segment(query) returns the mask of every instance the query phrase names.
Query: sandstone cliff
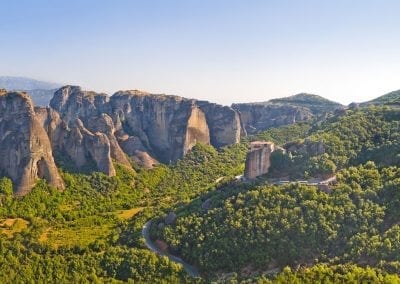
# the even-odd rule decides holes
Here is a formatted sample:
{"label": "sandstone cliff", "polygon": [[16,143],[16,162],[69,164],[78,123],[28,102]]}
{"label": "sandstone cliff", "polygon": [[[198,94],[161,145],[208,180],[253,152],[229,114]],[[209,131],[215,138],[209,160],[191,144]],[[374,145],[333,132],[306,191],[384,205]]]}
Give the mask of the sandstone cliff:
{"label": "sandstone cliff", "polygon": [[137,91],[122,91],[113,95],[110,100],[115,123],[120,127],[120,133],[126,134],[132,137],[137,137],[143,146],[139,147],[146,149],[161,161],[165,162],[174,161],[184,156],[189,149],[196,143],[210,144],[210,135],[208,125],[203,111],[197,106],[195,101],[175,96],[155,95]]}
{"label": "sandstone cliff", "polygon": [[34,111],[33,104],[29,96],[24,93],[10,92],[8,93],[4,90],[0,90],[0,169],[3,174],[11,178],[15,185],[14,191],[16,195],[23,195],[30,191],[38,178],[46,179],[49,184],[63,190],[64,185],[56,167],[52,153],[50,142],[46,132],[37,118]]}
{"label": "sandstone cliff", "polygon": [[208,125],[210,129],[210,140],[212,145],[217,148],[237,143],[239,143],[241,136],[246,136],[246,131],[241,126],[241,121],[240,114],[236,111],[230,107],[220,105],[203,101],[199,101],[198,104],[200,108],[204,111]]}
{"label": "sandstone cliff", "polygon": [[275,150],[275,146],[273,142],[255,141],[251,143],[251,148],[247,154],[246,159],[244,176],[248,179],[253,179],[259,176],[267,173],[271,165],[270,160],[271,153]]}
{"label": "sandstone cliff", "polygon": [[239,142],[241,133],[240,120],[238,113],[231,108],[205,102],[201,102],[176,96],[156,95],[138,91],[121,91],[113,95],[110,100],[114,120],[121,133],[129,136],[132,143],[136,143],[137,150],[126,142],[121,146],[125,149],[130,148],[131,153],[136,150],[150,153],[159,160],[165,162],[174,161],[182,157],[197,143],[210,144],[216,147],[221,147]]}
{"label": "sandstone cliff", "polygon": [[[0,163],[2,173],[12,178],[16,184],[16,194],[23,194],[29,191],[37,177],[45,178],[51,185],[64,188],[54,163],[53,154],[68,159],[77,170],[90,167],[111,176],[115,175],[114,161],[132,169],[131,161],[150,169],[160,161],[168,163],[183,157],[197,143],[209,144],[215,147],[221,147],[239,142],[241,137],[246,135],[246,130],[251,133],[271,127],[310,119],[338,105],[315,96],[303,95],[257,104],[242,104],[229,107],[175,96],[151,94],[139,91],[120,91],[109,97],[105,94],[82,90],[76,86],[65,86],[56,91],[50,102],[50,107],[38,107],[33,109],[32,102],[26,94],[1,92],[0,120],[1,154],[4,158]],[[268,172],[269,156],[274,149],[273,145],[267,144],[250,152],[246,164],[246,175],[250,178]],[[316,144],[317,151],[324,150]]]}
{"label": "sandstone cliff", "polygon": [[46,119],[42,120],[52,142],[53,149],[62,154],[67,155],[74,161],[76,167],[81,168],[89,164],[94,161],[98,170],[110,176],[115,175],[115,169],[113,164],[113,160],[130,168],[132,166],[121,148],[115,136],[115,131],[114,123],[110,115],[111,111],[108,96],[104,94],[100,94],[93,92],[82,91],[80,87],[72,86],[65,86],[55,92],[54,96],[50,102],[50,108],[47,109],[48,115]]}
{"label": "sandstone cliff", "polygon": [[[47,111],[39,110],[42,123],[49,135],[53,149],[68,155],[75,163],[76,167],[82,167],[92,160],[96,161],[98,170],[106,162],[108,170],[101,170],[109,175],[113,175],[112,159],[130,168],[128,157],[140,165],[150,168],[160,161],[167,163],[181,158],[197,143],[210,144],[216,147],[220,147],[239,142],[240,138],[243,133],[239,113],[231,108],[205,102],[175,96],[151,94],[135,90],[131,91],[119,91],[109,98],[107,95],[84,91],[78,86],[66,86],[56,91]],[[106,135],[98,140],[97,149],[102,145],[104,151],[92,151],[93,144],[88,142],[100,133]],[[100,153],[109,153],[109,158],[99,157]]]}

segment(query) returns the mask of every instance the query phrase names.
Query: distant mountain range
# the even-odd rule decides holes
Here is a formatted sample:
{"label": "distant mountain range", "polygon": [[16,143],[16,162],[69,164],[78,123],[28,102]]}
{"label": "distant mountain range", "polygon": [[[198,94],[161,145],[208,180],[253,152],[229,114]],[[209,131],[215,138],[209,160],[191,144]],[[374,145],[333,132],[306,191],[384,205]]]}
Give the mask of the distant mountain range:
{"label": "distant mountain range", "polygon": [[24,91],[28,93],[32,98],[35,104],[39,106],[47,106],[54,93],[56,89],[60,88],[63,84],[47,82],[24,77],[0,76],[0,88],[7,89],[7,90]]}
{"label": "distant mountain range", "polygon": [[55,89],[61,87],[61,84],[55,83],[46,82],[24,77],[1,76],[0,76],[0,87],[10,90],[29,90],[42,89],[46,90]]}

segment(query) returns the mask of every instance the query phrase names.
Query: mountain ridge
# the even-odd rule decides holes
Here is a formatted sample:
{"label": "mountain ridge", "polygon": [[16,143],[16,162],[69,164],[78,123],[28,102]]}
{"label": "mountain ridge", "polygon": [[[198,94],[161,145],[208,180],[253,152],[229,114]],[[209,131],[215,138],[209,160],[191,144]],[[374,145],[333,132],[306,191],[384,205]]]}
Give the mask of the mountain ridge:
{"label": "mountain ridge", "polygon": [[0,76],[0,87],[9,90],[31,90],[40,89],[49,90],[58,88],[62,86],[62,84],[38,80],[27,77],[19,76]]}
{"label": "mountain ridge", "polygon": [[394,91],[393,91],[378,97],[369,101],[361,103],[361,105],[378,105],[382,104],[391,105],[400,105],[400,90],[396,90]]}
{"label": "mountain ridge", "polygon": [[36,106],[47,106],[51,98],[56,90],[62,86],[62,84],[43,81],[21,76],[0,76],[0,87],[12,91],[23,91],[29,93]]}
{"label": "mountain ridge", "polygon": [[[171,95],[153,94],[136,90],[120,91],[111,96],[93,91],[86,91],[78,86],[67,85],[57,90],[52,97],[49,107],[34,107],[30,96],[26,93],[8,92],[3,90],[3,98],[9,94],[15,94],[4,101],[8,104],[18,94],[26,99],[24,105],[20,107],[20,112],[7,113],[7,108],[0,116],[0,121],[7,116],[7,121],[17,120],[22,116],[31,117],[27,124],[18,127],[31,135],[28,140],[36,141],[40,144],[35,151],[39,153],[39,157],[33,156],[35,161],[27,170],[35,175],[46,178],[42,173],[43,165],[40,159],[47,159],[45,163],[50,170],[45,170],[56,174],[48,177],[49,181],[58,180],[56,170],[51,166],[53,158],[57,160],[61,156],[66,157],[78,171],[89,166],[109,176],[116,175],[114,162],[132,169],[131,159],[149,168],[159,162],[170,163],[182,158],[198,143],[206,144],[218,148],[239,143],[242,137],[275,127],[325,118],[329,114],[339,109],[344,110],[344,106],[315,95],[302,94],[280,99],[273,99],[264,104],[238,104],[230,107],[208,102]],[[4,149],[25,149],[25,140],[17,135],[12,142],[7,138],[10,133],[6,126],[0,132],[0,140]],[[28,192],[34,178],[30,177],[27,182],[19,187],[18,193],[24,194]],[[13,181],[19,184],[22,176],[13,175]],[[25,156],[33,155],[29,149]],[[34,112],[25,110],[34,108]]]}

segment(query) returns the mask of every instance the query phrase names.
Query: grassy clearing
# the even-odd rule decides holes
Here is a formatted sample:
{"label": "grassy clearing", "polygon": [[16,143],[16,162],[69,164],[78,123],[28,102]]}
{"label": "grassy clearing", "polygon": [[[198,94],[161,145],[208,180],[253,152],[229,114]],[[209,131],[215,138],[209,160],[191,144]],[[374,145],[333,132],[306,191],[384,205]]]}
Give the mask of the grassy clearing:
{"label": "grassy clearing", "polygon": [[29,222],[21,218],[6,218],[8,219],[4,219],[0,220],[0,233],[7,235],[8,238],[13,238],[15,233],[19,233],[23,231],[28,228]]}
{"label": "grassy clearing", "polygon": [[[116,226],[118,219],[122,220],[126,220],[133,217],[144,209],[144,207],[136,207],[125,210],[120,210],[87,217],[56,224],[47,224],[43,226],[45,228],[40,235],[38,239],[39,243],[46,243],[55,248],[79,246],[84,247],[97,240],[104,239],[111,233],[112,228]],[[62,209],[66,211],[73,209],[67,205],[63,205]]]}
{"label": "grassy clearing", "polygon": [[51,244],[50,245],[55,248],[62,247],[85,246],[99,239],[105,239],[110,234],[111,230],[115,224],[115,222],[112,218],[108,218],[103,216],[89,216],[91,217],[82,218],[71,222],[67,222],[51,227],[46,228],[40,236],[39,238],[39,242]]}
{"label": "grassy clearing", "polygon": [[51,227],[47,228],[46,228],[39,237],[38,241],[41,243],[44,243],[48,241],[48,236],[51,229]]}
{"label": "grassy clearing", "polygon": [[116,212],[116,216],[119,218],[126,220],[131,218],[140,212],[145,208],[143,207],[135,207],[137,208],[133,208],[126,210],[119,210]]}
{"label": "grassy clearing", "polygon": [[60,204],[59,209],[60,207],[60,211],[65,212],[67,212],[80,209],[80,205],[81,205],[79,201],[75,201],[75,202],[72,203],[74,204]]}

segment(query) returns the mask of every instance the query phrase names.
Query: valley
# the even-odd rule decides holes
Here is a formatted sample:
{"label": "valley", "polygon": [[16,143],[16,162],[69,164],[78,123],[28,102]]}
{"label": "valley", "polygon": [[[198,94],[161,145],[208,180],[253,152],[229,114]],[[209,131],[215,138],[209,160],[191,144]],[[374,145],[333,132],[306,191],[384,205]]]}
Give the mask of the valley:
{"label": "valley", "polygon": [[0,284],[182,284],[400,284],[400,54],[398,50],[400,43],[400,1],[309,1],[222,0],[182,1],[108,0],[24,1],[0,0],[0,63]]}
{"label": "valley", "polygon": [[[237,110],[208,103],[141,93],[120,93],[113,99],[76,88],[67,87],[58,90],[49,108],[35,108],[26,94],[2,92],[0,100],[4,107],[1,133],[4,158],[24,148],[28,150],[25,155],[31,159],[21,178],[8,172],[11,160],[3,159],[3,172],[0,181],[1,220],[0,245],[5,253],[0,258],[0,279],[47,281],[75,282],[79,279],[89,282],[124,282],[129,281],[163,283],[228,281],[270,283],[286,283],[287,279],[305,282],[318,277],[347,280],[358,279],[397,281],[397,241],[398,221],[399,140],[400,118],[398,108],[392,104],[342,108],[313,116],[302,121],[259,130],[252,134],[241,128],[240,114]],[[252,157],[259,168],[268,163],[257,175],[243,181],[239,177],[245,174],[245,166],[251,144],[269,141],[274,144],[274,151],[260,152],[260,157]],[[180,154],[167,163],[155,146],[163,139],[168,147],[178,147]],[[144,126],[149,123],[170,125],[177,122],[177,133],[172,136],[160,127],[156,135]],[[20,122],[19,131],[26,125],[35,125],[32,129],[26,127],[27,140],[20,139],[5,121]],[[130,112],[138,108],[152,106],[155,110],[150,117],[132,118]],[[152,164],[140,164],[129,154],[141,151],[153,159]],[[24,175],[34,172],[28,190],[19,191]],[[217,113],[227,118],[207,116],[207,108],[225,110]],[[130,102],[115,109],[117,98]],[[313,96],[307,107],[313,110]],[[168,144],[176,140],[183,144]],[[164,112],[166,105],[172,112]],[[17,173],[23,160],[15,168]],[[185,124],[185,132],[179,133]]]}

